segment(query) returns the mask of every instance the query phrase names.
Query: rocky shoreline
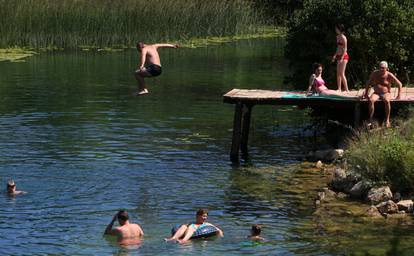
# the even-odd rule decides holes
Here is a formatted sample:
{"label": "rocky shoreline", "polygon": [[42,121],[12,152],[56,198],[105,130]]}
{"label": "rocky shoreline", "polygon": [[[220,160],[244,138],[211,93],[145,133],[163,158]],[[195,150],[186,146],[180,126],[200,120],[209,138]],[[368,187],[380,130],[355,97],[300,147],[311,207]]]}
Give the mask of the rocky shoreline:
{"label": "rocky shoreline", "polygon": [[348,199],[364,202],[368,206],[363,216],[376,218],[377,217],[383,218],[394,217],[402,217],[413,213],[414,206],[412,199],[403,199],[399,192],[392,192],[389,186],[372,186],[369,182],[357,177],[343,167],[341,162],[344,152],[342,149],[334,149],[330,150],[325,150],[310,152],[306,158],[309,161],[316,162],[315,166],[331,176],[331,178],[326,187],[319,190],[314,201],[315,207],[319,207],[326,202],[338,199],[350,198]]}

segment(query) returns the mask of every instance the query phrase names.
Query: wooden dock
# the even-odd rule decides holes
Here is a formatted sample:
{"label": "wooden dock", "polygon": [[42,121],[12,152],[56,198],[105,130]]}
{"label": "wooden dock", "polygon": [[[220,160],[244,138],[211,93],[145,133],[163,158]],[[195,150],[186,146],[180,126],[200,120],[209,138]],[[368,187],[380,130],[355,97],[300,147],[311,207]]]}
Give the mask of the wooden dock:
{"label": "wooden dock", "polygon": [[[248,159],[248,140],[252,110],[255,105],[294,105],[303,108],[309,107],[320,112],[333,113],[335,116],[342,112],[349,113],[353,120],[353,126],[358,127],[363,119],[368,115],[368,100],[360,98],[364,94],[364,89],[351,91],[347,94],[354,97],[320,96],[314,96],[306,97],[305,92],[301,91],[276,91],[252,89],[234,89],[224,94],[223,99],[224,103],[235,104],[235,108],[233,124],[233,132],[230,156],[231,161],[235,163],[239,162],[239,154],[244,159]],[[391,92],[393,100],[391,102],[391,109],[395,111],[408,105],[414,104],[414,88],[403,87],[401,94],[401,100],[394,99],[397,94],[397,88],[392,88]],[[376,103],[376,112],[383,111],[383,104],[381,100]]]}

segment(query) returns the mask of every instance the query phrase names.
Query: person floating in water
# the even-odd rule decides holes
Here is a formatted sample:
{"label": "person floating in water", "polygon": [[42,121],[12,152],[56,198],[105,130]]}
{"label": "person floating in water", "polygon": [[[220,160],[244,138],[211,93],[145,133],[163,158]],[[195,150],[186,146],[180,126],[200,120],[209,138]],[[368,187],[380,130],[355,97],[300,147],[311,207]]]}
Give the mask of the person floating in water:
{"label": "person floating in water", "polygon": [[[141,239],[144,235],[144,232],[138,224],[134,224],[129,222],[129,216],[126,210],[119,210],[113,217],[111,222],[109,223],[104,232],[104,235],[109,235],[116,236],[118,242],[122,245],[132,245],[141,243]],[[113,224],[117,219],[120,226],[113,229]]]}
{"label": "person floating in water", "polygon": [[181,244],[183,244],[190,240],[190,239],[196,230],[204,226],[212,226],[216,228],[218,233],[218,236],[222,237],[224,232],[212,224],[207,222],[206,221],[208,217],[208,210],[206,209],[199,209],[196,214],[196,219],[195,223],[185,224],[181,225],[177,231],[171,237],[167,238],[165,238],[165,241],[176,241],[180,243]]}
{"label": "person floating in water", "polygon": [[264,238],[260,236],[262,230],[260,229],[262,229],[260,225],[254,224],[256,225],[252,225],[251,232],[250,236],[247,237],[253,241],[262,241],[266,240]]}
{"label": "person floating in water", "polygon": [[136,46],[138,51],[140,54],[140,65],[135,72],[135,77],[138,83],[138,91],[134,94],[135,96],[144,95],[149,92],[147,88],[145,83],[144,78],[149,77],[155,77],[160,75],[162,70],[161,67],[160,56],[159,58],[158,49],[161,48],[176,48],[180,47],[176,44],[146,44],[139,42]]}
{"label": "person floating in water", "polygon": [[[381,61],[379,65],[380,69],[372,72],[369,79],[366,84],[364,96],[365,98],[369,99],[369,121],[368,126],[371,126],[373,121],[374,109],[375,102],[379,99],[383,100],[385,104],[385,117],[386,127],[390,127],[390,116],[391,106],[390,102],[391,98],[391,84],[395,82],[398,86],[398,93],[396,98],[397,100],[401,98],[401,94],[402,84],[392,73],[388,71],[388,63],[385,61]],[[375,91],[369,97],[368,93],[371,85]]]}
{"label": "person floating in water", "polygon": [[16,183],[12,179],[8,181],[7,186],[7,194],[11,196],[13,196],[21,194],[25,194],[28,193],[24,191],[20,191],[16,190]]}

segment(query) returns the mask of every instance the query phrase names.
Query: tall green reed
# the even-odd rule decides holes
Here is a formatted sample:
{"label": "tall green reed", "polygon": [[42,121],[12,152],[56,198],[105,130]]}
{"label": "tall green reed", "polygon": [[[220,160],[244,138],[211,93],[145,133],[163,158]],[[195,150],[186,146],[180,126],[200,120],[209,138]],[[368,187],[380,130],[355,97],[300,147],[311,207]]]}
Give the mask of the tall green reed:
{"label": "tall green reed", "polygon": [[86,45],[98,47],[130,46],[139,41],[151,42],[160,41],[181,41],[197,37],[220,36],[236,35],[255,32],[262,23],[260,13],[254,9],[252,2],[247,0],[116,0],[0,0],[0,47],[17,46],[26,46],[38,48],[47,47],[74,48]]}

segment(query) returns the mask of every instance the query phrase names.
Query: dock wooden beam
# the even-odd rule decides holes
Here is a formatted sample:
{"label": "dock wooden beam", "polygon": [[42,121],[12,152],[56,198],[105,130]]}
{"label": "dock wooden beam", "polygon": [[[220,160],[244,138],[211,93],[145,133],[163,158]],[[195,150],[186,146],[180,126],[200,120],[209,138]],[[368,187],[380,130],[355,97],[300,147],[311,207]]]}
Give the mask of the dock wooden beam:
{"label": "dock wooden beam", "polygon": [[230,155],[230,160],[235,163],[239,162],[240,152],[242,159],[247,160],[248,156],[248,139],[250,127],[251,113],[253,106],[239,102],[235,104],[235,108],[233,124],[233,133],[231,150]]}
{"label": "dock wooden beam", "polygon": [[[304,92],[280,91],[276,91],[253,89],[233,89],[223,96],[224,103],[234,104],[235,108],[233,124],[233,131],[230,158],[233,163],[238,163],[240,156],[245,160],[249,157],[248,150],[248,141],[252,108],[256,105],[293,105],[302,108],[308,107],[334,118],[334,120],[340,120],[346,117],[346,122],[356,127],[360,127],[362,119],[367,118],[368,101],[359,97],[364,94],[364,89],[351,91],[349,94],[354,97],[311,96],[307,97]],[[414,88],[403,87],[402,96],[399,100],[391,99],[392,110],[396,111],[400,108],[414,104]],[[396,96],[396,88],[392,88],[391,94]],[[384,105],[379,100],[376,105]]]}

